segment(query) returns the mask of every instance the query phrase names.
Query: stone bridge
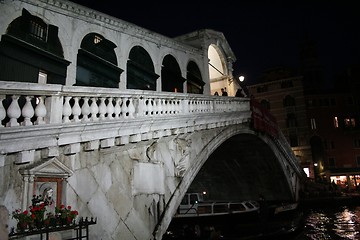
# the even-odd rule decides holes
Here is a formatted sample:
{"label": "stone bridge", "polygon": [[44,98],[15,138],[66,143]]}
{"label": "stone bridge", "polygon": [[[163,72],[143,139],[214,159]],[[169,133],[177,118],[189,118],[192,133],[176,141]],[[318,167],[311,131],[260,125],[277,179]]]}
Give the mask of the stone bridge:
{"label": "stone bridge", "polygon": [[[1,35],[0,52],[0,203],[11,213],[17,209],[25,210],[30,206],[33,195],[43,195],[49,189],[53,189],[56,207],[64,203],[79,211],[80,216],[97,218],[97,224],[90,228],[90,239],[115,240],[119,239],[130,240],[161,239],[184,195],[188,190],[195,191],[205,190],[215,199],[256,199],[261,195],[271,201],[297,201],[300,187],[305,175],[285,139],[269,116],[247,97],[233,97],[240,85],[232,75],[232,64],[236,59],[222,33],[211,30],[202,30],[172,39],[115,18],[64,0],[0,0],[0,29]],[[216,91],[220,92],[221,88],[227,88],[229,97],[213,96]],[[16,227],[16,221],[10,217],[9,227]]]}
{"label": "stone bridge", "polygon": [[[51,86],[41,89],[32,83],[8,83],[0,87],[0,94],[12,96],[4,101],[8,105],[6,113],[7,125],[0,128],[1,176],[1,202],[11,211],[17,208],[25,208],[30,205],[33,194],[41,194],[45,186],[51,186],[56,190],[58,203],[65,202],[80,211],[81,215],[97,217],[98,223],[92,230],[91,239],[160,239],[171,220],[184,194],[191,187],[193,180],[195,189],[201,180],[195,180],[199,172],[203,169],[217,181],[212,184],[207,183],[212,179],[203,179],[201,186],[218,198],[229,199],[233,198],[242,199],[257,198],[261,194],[270,200],[291,200],[296,201],[303,173],[288,145],[280,133],[277,137],[254,130],[249,98],[203,96],[187,94],[149,93],[144,91],[132,92],[99,89],[95,92],[86,88],[66,86]],[[34,124],[26,125],[25,112],[37,112],[37,117],[33,118]],[[87,108],[97,109],[94,118],[86,118],[81,113],[89,111]],[[27,103],[28,99],[37,99],[35,107]],[[223,177],[227,175],[233,175],[232,179]]]}

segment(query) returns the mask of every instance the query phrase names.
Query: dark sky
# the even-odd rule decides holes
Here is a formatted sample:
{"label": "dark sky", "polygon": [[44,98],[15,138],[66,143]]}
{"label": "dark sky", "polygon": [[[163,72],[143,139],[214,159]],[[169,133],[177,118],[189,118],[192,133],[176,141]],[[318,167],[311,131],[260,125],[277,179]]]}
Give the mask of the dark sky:
{"label": "dark sky", "polygon": [[241,74],[245,75],[248,83],[255,83],[263,70],[272,67],[282,65],[293,67],[299,66],[299,44],[306,34],[316,42],[320,64],[323,64],[328,74],[341,69],[344,65],[359,63],[360,49],[360,7],[356,6],[357,1],[343,0],[314,0],[268,1],[247,0],[231,1],[218,1],[216,5],[213,1],[189,0],[180,1],[147,1],[143,2],[134,0],[126,3],[122,1],[98,0],[94,1],[86,0],[73,0],[73,1],[161,34],[169,37],[173,37],[201,29],[207,28],[222,32],[228,41],[237,59],[234,65],[234,73],[235,77]]}

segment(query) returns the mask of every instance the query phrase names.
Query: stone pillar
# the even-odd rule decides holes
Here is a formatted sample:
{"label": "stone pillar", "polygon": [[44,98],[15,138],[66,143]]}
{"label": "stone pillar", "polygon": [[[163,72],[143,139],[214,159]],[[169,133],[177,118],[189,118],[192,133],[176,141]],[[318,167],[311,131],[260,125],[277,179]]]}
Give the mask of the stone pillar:
{"label": "stone pillar", "polygon": [[0,234],[1,240],[8,240],[8,227],[9,213],[6,207],[2,205],[0,205]]}
{"label": "stone pillar", "polygon": [[22,209],[24,210],[28,208],[32,202],[30,201],[32,200],[34,187],[33,188],[34,182],[34,176],[30,175],[31,176],[23,176],[24,183],[23,192],[23,196]]}

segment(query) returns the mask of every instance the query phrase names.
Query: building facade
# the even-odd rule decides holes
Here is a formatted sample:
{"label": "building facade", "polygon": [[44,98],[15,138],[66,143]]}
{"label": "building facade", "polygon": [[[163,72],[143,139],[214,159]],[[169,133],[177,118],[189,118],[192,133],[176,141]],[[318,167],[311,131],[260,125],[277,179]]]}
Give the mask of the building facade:
{"label": "building facade", "polygon": [[250,93],[275,116],[281,129],[286,137],[299,161],[310,178],[319,181],[334,182],[343,189],[352,191],[358,188],[360,171],[359,164],[359,140],[360,136],[359,99],[357,95],[359,78],[357,67],[348,69],[346,73],[338,78],[340,84],[333,90],[321,90],[317,87],[308,88],[304,82],[304,76],[292,77],[288,74],[283,74],[287,71],[281,68],[269,71],[261,83],[247,87]]}

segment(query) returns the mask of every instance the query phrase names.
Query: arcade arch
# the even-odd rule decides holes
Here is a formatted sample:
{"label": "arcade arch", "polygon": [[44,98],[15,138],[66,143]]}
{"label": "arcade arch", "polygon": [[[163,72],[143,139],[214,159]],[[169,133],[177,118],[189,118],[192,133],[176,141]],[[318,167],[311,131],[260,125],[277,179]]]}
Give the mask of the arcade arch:
{"label": "arcade arch", "polygon": [[95,33],[88,33],[83,39],[81,43],[80,48],[78,51],[77,61],[76,84],[74,85],[81,86],[101,87],[116,88],[120,87],[119,86],[120,73],[124,71],[117,66],[117,60],[115,52],[116,45],[99,34]]}
{"label": "arcade arch", "polygon": [[209,68],[210,88],[211,95],[212,94],[213,96],[216,92],[220,94],[221,92],[221,88],[225,88],[228,89],[229,87],[227,73],[228,71],[226,67],[226,64],[220,50],[216,45],[212,44],[208,47]]}
{"label": "arcade arch", "polygon": [[176,60],[173,56],[169,54],[164,57],[162,65],[161,74],[161,81],[162,91],[169,92],[184,92],[183,88],[183,84],[187,80],[182,77],[181,72],[179,65]]}

